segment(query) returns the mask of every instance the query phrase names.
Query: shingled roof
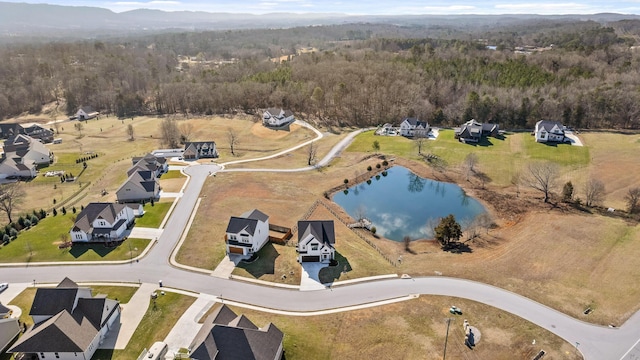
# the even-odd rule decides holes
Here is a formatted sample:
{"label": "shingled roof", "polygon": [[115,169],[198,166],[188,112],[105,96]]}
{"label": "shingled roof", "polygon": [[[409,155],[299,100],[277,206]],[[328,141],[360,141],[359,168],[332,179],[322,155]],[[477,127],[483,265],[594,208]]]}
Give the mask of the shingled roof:
{"label": "shingled roof", "polygon": [[310,234],[315,238],[321,242],[333,246],[335,242],[334,222],[331,220],[314,220],[310,221],[298,221],[298,240],[300,241],[307,237]]}
{"label": "shingled roof", "polygon": [[227,233],[236,234],[245,229],[250,235],[254,235],[257,225],[258,221],[265,222],[269,219],[268,215],[267,215],[256,209],[246,212],[239,217],[232,216],[229,221],[228,226],[226,230]]}
{"label": "shingled roof", "polygon": [[90,203],[78,214],[73,229],[74,231],[81,230],[87,233],[91,233],[93,230],[93,221],[99,218],[101,218],[113,225],[118,213],[127,205],[112,203]]}
{"label": "shingled roof", "polygon": [[190,358],[200,360],[224,359],[253,360],[274,360],[280,354],[284,334],[274,325],[270,323],[263,329],[259,329],[247,318],[242,315],[238,316],[224,304],[219,309],[208,317],[191,346]]}

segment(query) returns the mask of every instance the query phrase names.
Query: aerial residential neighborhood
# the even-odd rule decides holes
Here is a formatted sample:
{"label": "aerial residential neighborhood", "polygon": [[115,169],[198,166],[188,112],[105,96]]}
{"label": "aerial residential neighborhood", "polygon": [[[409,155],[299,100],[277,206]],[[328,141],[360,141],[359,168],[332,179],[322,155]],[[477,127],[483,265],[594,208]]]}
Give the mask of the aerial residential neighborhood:
{"label": "aerial residential neighborhood", "polygon": [[450,4],[446,7],[380,2],[321,3],[311,0],[237,4],[210,3],[216,12],[191,2],[167,2],[107,4],[104,9],[80,0],[75,6],[0,2],[0,139],[0,360],[261,359],[507,359],[630,360],[640,358],[640,161],[639,26],[632,6],[585,7],[555,3],[552,11],[578,15],[532,15],[511,9],[547,9],[549,4]]}

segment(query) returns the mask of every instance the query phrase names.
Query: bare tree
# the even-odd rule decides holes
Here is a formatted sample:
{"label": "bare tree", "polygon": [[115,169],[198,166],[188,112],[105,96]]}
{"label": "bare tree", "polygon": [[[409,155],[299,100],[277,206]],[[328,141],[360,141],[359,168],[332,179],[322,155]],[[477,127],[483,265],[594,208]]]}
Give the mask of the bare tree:
{"label": "bare tree", "polygon": [[425,147],[427,143],[427,139],[421,133],[420,135],[416,135],[414,138],[414,143],[419,155],[421,155],[423,150]]}
{"label": "bare tree", "polygon": [[0,186],[0,209],[6,213],[9,223],[13,222],[12,217],[12,212],[22,201],[24,199],[25,193],[18,183],[11,183]]}
{"label": "bare tree", "polygon": [[194,128],[192,123],[188,122],[184,122],[180,124],[179,128],[180,136],[180,140],[182,143],[189,142],[193,133]]}
{"label": "bare tree", "polygon": [[475,166],[476,166],[478,162],[478,158],[476,154],[474,153],[469,153],[465,158],[463,164],[463,168],[465,175],[467,181],[469,181],[470,175],[475,172]]}
{"label": "bare tree", "polygon": [[83,124],[81,122],[77,122],[74,124],[74,128],[78,131],[79,135],[79,137],[82,137],[82,131],[84,128]]}
{"label": "bare tree", "polygon": [[411,237],[409,236],[404,236],[403,239],[403,241],[406,253],[407,252],[411,252],[410,245],[411,241]]}
{"label": "bare tree", "polygon": [[361,221],[366,218],[366,209],[364,205],[360,205],[356,210],[355,213],[356,221]]}
{"label": "bare tree", "polygon": [[134,129],[132,124],[128,124],[127,127],[127,135],[129,136],[129,140],[132,141],[136,140],[135,139]]}
{"label": "bare tree", "polygon": [[520,191],[520,185],[522,181],[521,177],[521,173],[518,171],[512,175],[510,182],[516,187],[516,197],[519,197]]}
{"label": "bare tree", "polygon": [[605,188],[604,183],[598,180],[589,178],[585,185],[585,190],[586,206],[594,206],[600,204],[604,199],[605,192]]}
{"label": "bare tree", "polygon": [[430,231],[432,237],[435,237],[435,230],[439,223],[439,219],[435,218],[429,218],[428,220],[427,218],[426,224],[427,230]]}
{"label": "bare tree", "polygon": [[524,174],[522,178],[524,184],[529,187],[544,193],[544,203],[548,202],[549,198],[549,194],[555,187],[558,178],[559,168],[557,164],[550,162],[536,162],[528,164],[527,173]]}
{"label": "bare tree", "polygon": [[56,134],[59,134],[60,126],[60,125],[59,121],[55,120],[54,120],[53,124],[55,129]]}
{"label": "bare tree", "polygon": [[229,143],[231,154],[235,156],[235,148],[239,141],[238,139],[238,135],[236,133],[233,129],[229,128],[228,131],[227,135]]}
{"label": "bare tree", "polygon": [[311,142],[308,147],[307,150],[307,155],[308,165],[313,165],[311,164],[315,163],[316,158],[317,148],[315,144],[315,142]]}
{"label": "bare tree", "polygon": [[175,119],[165,118],[161,123],[161,133],[163,144],[171,148],[177,148],[179,143],[179,133],[177,125]]}
{"label": "bare tree", "polygon": [[636,187],[628,190],[627,194],[625,197],[625,199],[627,203],[627,208],[629,213],[634,213],[640,211],[640,187]]}

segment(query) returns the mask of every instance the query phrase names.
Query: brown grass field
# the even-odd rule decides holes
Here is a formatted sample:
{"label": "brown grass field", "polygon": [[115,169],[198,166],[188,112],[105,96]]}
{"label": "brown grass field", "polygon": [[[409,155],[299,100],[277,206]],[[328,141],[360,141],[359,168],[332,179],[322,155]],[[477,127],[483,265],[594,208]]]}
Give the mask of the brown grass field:
{"label": "brown grass field", "polygon": [[[451,318],[446,359],[493,359],[497,360],[532,359],[542,348],[547,352],[544,359],[580,359],[571,345],[554,335],[532,324],[492,307],[467,300],[447,297],[424,296],[416,299],[383,306],[327,315],[306,317],[284,316],[259,312],[241,308],[232,308],[236,313],[245,315],[258,326],[264,326],[271,322],[284,332],[284,345],[287,359],[442,359],[446,332],[446,319]],[[462,328],[464,318],[481,333],[480,340],[472,350],[464,345],[464,333]],[[464,315],[452,315],[447,311],[452,304],[462,309]]]}

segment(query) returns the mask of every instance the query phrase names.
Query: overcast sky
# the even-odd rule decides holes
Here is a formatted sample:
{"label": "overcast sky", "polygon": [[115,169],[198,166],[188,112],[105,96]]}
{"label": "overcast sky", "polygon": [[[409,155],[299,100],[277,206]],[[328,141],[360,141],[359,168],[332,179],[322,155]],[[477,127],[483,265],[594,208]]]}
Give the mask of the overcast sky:
{"label": "overcast sky", "polygon": [[147,0],[141,1],[129,0],[115,1],[95,0],[25,0],[30,3],[46,3],[62,5],[91,6],[106,8],[119,12],[141,8],[158,9],[168,11],[188,10],[193,11],[246,13],[260,14],[274,12],[317,13],[376,14],[399,15],[432,14],[436,15],[451,14],[589,14],[605,12],[612,12],[626,14],[640,14],[640,0],[600,1],[587,0],[569,1],[549,1],[521,0],[488,1],[484,0],[473,1],[409,0],[388,0],[384,1],[368,0],[208,0]]}

